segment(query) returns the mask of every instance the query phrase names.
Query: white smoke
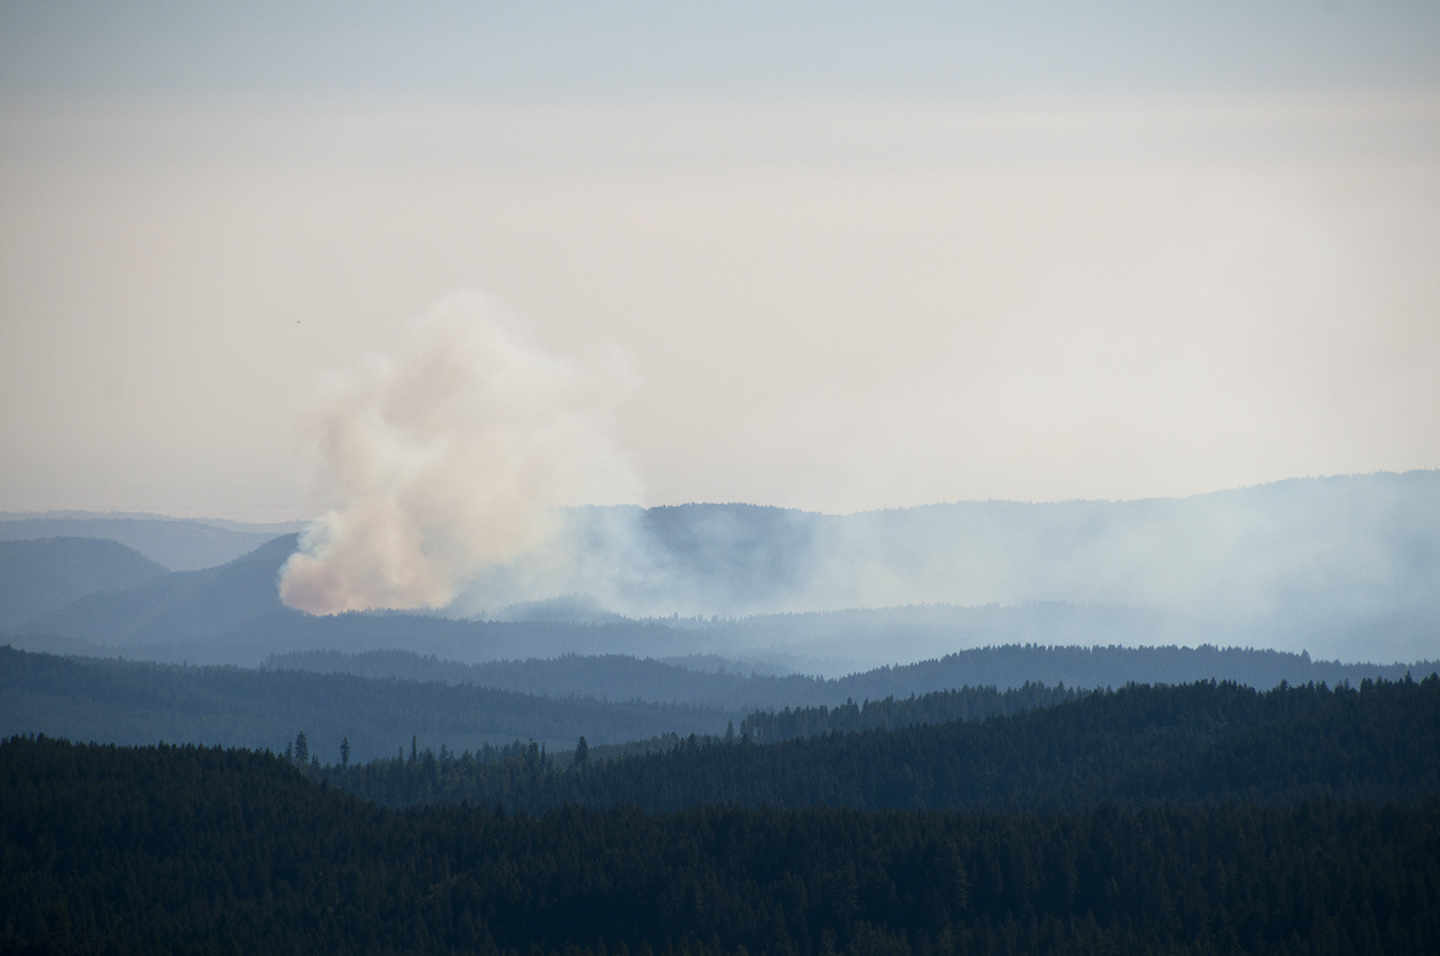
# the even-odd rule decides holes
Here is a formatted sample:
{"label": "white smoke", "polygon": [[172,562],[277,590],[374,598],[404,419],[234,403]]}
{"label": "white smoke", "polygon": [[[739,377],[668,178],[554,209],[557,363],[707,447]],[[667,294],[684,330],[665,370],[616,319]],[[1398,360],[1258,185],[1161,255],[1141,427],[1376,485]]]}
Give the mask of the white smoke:
{"label": "white smoke", "polygon": [[638,498],[638,484],[610,436],[610,410],[633,382],[618,354],[587,364],[546,351],[527,331],[523,319],[482,295],[467,292],[441,301],[411,325],[407,347],[396,357],[373,357],[363,368],[324,377],[306,420],[327,492],[342,505],[328,512],[301,537],[300,549],[281,570],[280,593],[286,605],[319,615],[369,609],[440,608],[450,603],[467,577],[540,546],[546,538],[557,505],[614,503]]}

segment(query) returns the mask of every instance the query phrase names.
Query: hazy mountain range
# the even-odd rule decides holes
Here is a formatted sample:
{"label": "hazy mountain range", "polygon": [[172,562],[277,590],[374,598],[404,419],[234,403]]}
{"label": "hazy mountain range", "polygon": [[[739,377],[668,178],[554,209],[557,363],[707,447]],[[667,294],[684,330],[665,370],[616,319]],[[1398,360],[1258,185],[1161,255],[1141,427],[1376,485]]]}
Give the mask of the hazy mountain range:
{"label": "hazy mountain range", "polygon": [[[203,667],[37,654],[0,646],[0,738],[25,732],[107,743],[183,742],[281,749],[299,730],[332,755],[346,737],[358,758],[387,757],[416,737],[420,746],[460,750],[535,738],[554,749],[571,747],[582,734],[593,744],[615,745],[689,733],[721,735],[730,721],[739,730],[755,724],[760,711],[781,715],[765,724],[815,723],[798,709],[892,700],[901,702],[970,687],[952,702],[962,709],[916,715],[918,722],[974,719],[1072,699],[1067,688],[1121,687],[1131,682],[1179,684],[1216,677],[1268,689],[1283,681],[1359,685],[1375,678],[1423,677],[1439,669],[1435,662],[1383,666],[1334,664],[1274,651],[1160,648],[990,648],[833,679],[693,670],[677,664],[616,655],[464,665],[397,651],[350,655],[322,651],[272,657],[263,668]],[[1032,674],[1054,692],[1029,683],[1017,689],[1016,674]],[[804,734],[798,725],[788,734],[772,728],[765,739]]]}
{"label": "hazy mountain range", "polygon": [[[703,654],[832,675],[922,660],[985,645],[1223,645],[1267,647],[1349,660],[1408,661],[1435,656],[1440,647],[1440,471],[1290,481],[1183,499],[1043,504],[971,502],[839,517],[744,505],[570,509],[563,534],[549,546],[565,558],[547,578],[522,561],[490,570],[444,613],[373,613],[313,618],[282,606],[275,586],[279,570],[296,546],[296,536],[161,520],[69,517],[0,521],[0,529],[64,532],[69,538],[0,541],[0,624],[19,647],[191,662],[257,664],[271,654],[320,649],[356,652],[397,648],[470,664],[503,659],[608,654],[661,658]],[[264,545],[219,566],[165,573],[154,558],[212,531],[218,535],[261,535]],[[117,528],[150,550],[116,545]]]}
{"label": "hazy mountain range", "polygon": [[[924,605],[1017,607],[1038,604],[1119,610],[1062,615],[1041,625],[1016,623],[1016,638],[1045,640],[1046,630],[1071,630],[1065,641],[1176,643],[1220,642],[1301,649],[1337,656],[1419,656],[1435,648],[1440,624],[1440,471],[1288,480],[1179,499],[1042,503],[968,502],[836,516],[740,505],[693,505],[648,509],[574,509],[552,546],[476,578],[450,611],[503,617],[514,604],[582,595],[604,610],[631,616],[730,617]],[[809,653],[861,656],[873,635],[865,632],[854,641],[817,622]],[[956,648],[930,644],[918,630],[901,643],[912,659]],[[906,626],[923,628],[923,614]]]}
{"label": "hazy mountain range", "polygon": [[265,524],[245,523],[215,519],[198,520],[173,518],[160,515],[72,512],[17,513],[0,511],[0,541],[31,540],[53,537],[72,537],[110,540],[122,544],[171,571],[199,570],[225,563],[252,551],[278,535],[301,531],[303,522]]}
{"label": "hazy mountain range", "polygon": [[777,675],[753,673],[742,666],[698,666],[694,657],[658,660],[619,655],[590,656],[566,655],[549,659],[512,660],[465,664],[393,649],[352,654],[335,651],[299,651],[267,657],[264,668],[463,684],[558,698],[601,697],[613,700],[692,704],[742,714],[753,710],[803,706],[834,706],[846,702],[908,697],[966,686],[1013,689],[1029,681],[1073,688],[1119,687],[1131,682],[1176,684],[1213,679],[1268,689],[1282,683],[1358,684],[1368,678],[1402,679],[1409,672],[1420,678],[1440,666],[1434,660],[1384,665],[1315,661],[1305,654],[1233,648],[1006,646],[971,649],[906,665],[883,667],[830,679],[800,674]]}

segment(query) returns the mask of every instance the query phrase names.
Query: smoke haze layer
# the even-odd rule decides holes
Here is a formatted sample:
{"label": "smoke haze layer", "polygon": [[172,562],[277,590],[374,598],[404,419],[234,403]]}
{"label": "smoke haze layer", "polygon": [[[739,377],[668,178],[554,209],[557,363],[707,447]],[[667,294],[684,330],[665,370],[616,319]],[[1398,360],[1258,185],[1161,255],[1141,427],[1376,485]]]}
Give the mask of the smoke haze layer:
{"label": "smoke haze layer", "polygon": [[[447,614],[505,620],[572,616],[588,607],[597,622],[608,612],[633,617],[741,617],[926,605],[1018,607],[1038,602],[1073,608],[1130,610],[1068,637],[1065,624],[1040,622],[1014,639],[1052,641],[1253,644],[1340,655],[1382,646],[1409,658],[1434,654],[1440,612],[1440,471],[1410,473],[1299,479],[1181,499],[1041,503],[967,502],[838,516],[748,505],[562,509],[556,533],[539,548],[490,567],[465,584]],[[920,654],[954,650],[954,622],[941,626],[945,640]],[[778,629],[787,642],[806,643],[797,620]],[[819,643],[835,654],[839,635],[831,632]],[[857,627],[865,643],[877,640],[874,627]]]}
{"label": "smoke haze layer", "polygon": [[609,411],[631,384],[623,361],[615,355],[588,365],[550,352],[530,334],[522,318],[480,294],[464,293],[439,302],[410,326],[406,347],[395,356],[374,356],[361,368],[325,376],[306,414],[307,432],[327,496],[339,502],[304,533],[299,550],[282,569],[280,591],[286,605],[318,615],[358,610],[439,608],[455,599],[458,584],[486,567],[535,549],[546,540],[555,506],[634,500],[638,493],[635,479],[610,438]]}

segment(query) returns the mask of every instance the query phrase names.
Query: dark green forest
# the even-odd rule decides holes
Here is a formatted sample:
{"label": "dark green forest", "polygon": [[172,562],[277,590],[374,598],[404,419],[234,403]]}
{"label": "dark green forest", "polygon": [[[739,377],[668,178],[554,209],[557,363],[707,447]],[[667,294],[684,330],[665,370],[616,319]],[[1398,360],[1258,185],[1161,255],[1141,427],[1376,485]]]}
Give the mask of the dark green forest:
{"label": "dark green forest", "polygon": [[74,743],[36,734],[0,742],[0,951],[8,953],[477,953],[522,956],[775,956],[1123,953],[1407,954],[1440,952],[1440,674],[1421,679],[1255,689],[1221,681],[1079,693],[1034,685],[1004,694],[986,689],[752,715],[729,733],[670,738],[668,747],[601,760],[605,747],[548,753],[534,742],[456,752],[411,741],[404,754],[370,761],[326,759],[302,726],[281,753],[189,745],[125,746]]}
{"label": "dark green forest", "polygon": [[1418,804],[1314,801],[1285,806],[1233,801],[1128,808],[1109,803],[1056,812],[789,810],[699,806],[673,814],[566,806],[535,815],[465,804],[390,811],[309,779],[283,757],[220,748],[77,745],[44,738],[11,738],[0,746],[0,948],[9,953],[315,953],[718,954],[1183,953],[1434,953],[1440,945],[1440,806],[1433,794]]}
{"label": "dark green forest", "polygon": [[977,720],[1051,706],[1077,699],[1081,694],[1062,685],[1050,689],[1039,683],[1028,682],[1020,687],[1002,691],[992,687],[966,687],[897,699],[893,696],[857,704],[852,700],[835,707],[787,707],[779,711],[757,711],[746,717],[741,726],[741,737],[761,742],[771,742],[835,732],[898,728],[921,724],[935,724],[963,720]]}
{"label": "dark green forest", "polygon": [[[476,759],[474,755],[424,752],[363,764],[311,767],[316,779],[390,806],[468,801],[538,812],[570,803],[599,807],[627,804],[650,810],[680,810],[699,803],[762,807],[846,806],[861,809],[943,809],[970,806],[1010,810],[1077,808],[1108,800],[1128,804],[1233,800],[1288,803],[1309,799],[1414,801],[1440,790],[1440,675],[1422,681],[1364,682],[1359,688],[1279,687],[1265,693],[1237,685],[1208,682],[1175,687],[1136,685],[1010,716],[819,736],[761,745],[739,737],[688,737],[672,749],[578,764],[568,755],[541,761],[539,749],[504,760]],[[900,703],[924,711],[929,698]]]}

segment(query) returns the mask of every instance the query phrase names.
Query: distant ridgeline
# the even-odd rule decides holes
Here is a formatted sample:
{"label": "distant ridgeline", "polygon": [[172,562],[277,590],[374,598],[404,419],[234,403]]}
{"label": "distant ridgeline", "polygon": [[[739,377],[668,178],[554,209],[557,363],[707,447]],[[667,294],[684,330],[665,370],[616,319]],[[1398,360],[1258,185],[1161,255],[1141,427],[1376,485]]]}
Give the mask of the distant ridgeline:
{"label": "distant ridgeline", "polygon": [[[1032,685],[1001,692],[991,688],[964,688],[905,699],[888,698],[838,706],[749,713],[670,703],[607,701],[573,695],[557,698],[472,686],[271,669],[254,671],[231,667],[188,667],[37,654],[0,647],[0,735],[35,731],[78,740],[133,744],[167,741],[283,749],[300,727],[315,754],[332,758],[344,739],[357,761],[388,755],[422,740],[427,749],[497,755],[496,748],[519,739],[569,749],[581,735],[594,744],[597,760],[611,753],[664,752],[691,734],[716,736],[730,723],[741,721],[742,734],[767,741],[822,732],[977,719],[1073,700],[1077,692]],[[620,659],[700,677],[709,676],[649,662]]]}
{"label": "distant ridgeline", "polygon": [[[965,692],[880,703],[871,713],[899,729],[839,732],[760,745],[742,736],[688,738],[672,749],[601,761],[553,752],[543,760],[538,751],[497,763],[431,752],[351,766],[309,766],[314,778],[390,806],[467,801],[535,812],[568,804],[594,806],[633,805],[652,810],[678,810],[699,803],[762,807],[848,806],[863,809],[942,809],[972,807],[1011,810],[1074,808],[1108,800],[1128,804],[1231,800],[1286,804],[1309,799],[1416,801],[1440,791],[1440,675],[1419,681],[1364,681],[1358,688],[1284,685],[1265,692],[1226,683],[1128,687],[1059,703],[988,719],[928,724],[917,718],[964,702]],[[839,722],[864,722],[865,711],[846,707]],[[774,714],[755,716],[759,727],[785,727]],[[1047,697],[1043,687],[1030,691],[1036,703]]]}
{"label": "distant ridgeline", "polygon": [[150,514],[125,514],[76,512],[14,513],[0,512],[0,541],[30,541],[46,539],[99,540],[118,543],[171,571],[189,571],[218,566],[252,552],[277,536],[302,530],[303,523],[258,524],[213,520],[189,520]]}
{"label": "distant ridgeline", "polygon": [[[1440,620],[1440,470],[1288,481],[1180,499],[1043,503],[965,502],[836,517],[740,504],[639,508],[562,509],[559,536],[534,553],[467,583],[445,614],[385,612],[313,617],[281,604],[276,576],[298,546],[295,534],[271,537],[280,527],[232,527],[132,517],[0,520],[0,540],[0,626],[24,649],[175,662],[257,665],[269,655],[301,650],[406,650],[469,663],[573,654],[666,658],[699,655],[777,662],[796,670],[836,676],[898,661],[939,660],[963,647],[1215,645],[1307,648],[1318,657],[1354,657],[1359,651],[1391,661],[1432,656]],[[771,698],[764,706],[815,705],[990,683],[1002,689],[1033,680],[1079,687],[1117,686],[1127,681],[1356,679],[1341,673],[1292,673],[1292,662],[1255,660],[1224,671],[1229,662],[1173,659],[1163,668],[1116,674],[1118,658],[1090,655],[1027,674],[965,658],[970,673],[929,686],[842,688],[838,699]],[[733,709],[740,701],[721,696],[710,702]]]}
{"label": "distant ridgeline", "polygon": [[1408,672],[1429,673],[1438,662],[1421,661],[1411,664],[1343,664],[1337,661],[1312,661],[1309,654],[1250,648],[1180,647],[1062,646],[1029,644],[985,647],[953,653],[936,660],[883,668],[835,681],[836,687],[855,699],[931,691],[968,684],[974,686],[1016,687],[1028,682],[1083,688],[1117,687],[1130,683],[1183,683],[1205,680],[1234,681],[1264,690],[1285,681],[1291,683],[1325,682],[1332,685],[1345,681],[1356,683],[1366,678],[1400,679]]}
{"label": "distant ridgeline", "polygon": [[[565,956],[825,956],[1103,953],[1432,954],[1440,950],[1440,676],[1337,690],[1287,686],[1263,693],[1229,684],[1125,688],[989,721],[834,734],[773,744],[697,739],[672,752],[598,764],[526,753],[490,764],[428,753],[348,767],[319,767],[253,751],[174,747],[81,746],[36,736],[0,742],[0,950],[9,953],[206,952],[444,953]],[[357,798],[356,792],[393,805],[430,804],[402,812]]]}
{"label": "distant ridgeline", "polygon": [[1129,683],[1181,683],[1199,680],[1227,680],[1265,689],[1281,683],[1360,681],[1367,678],[1401,679],[1407,672],[1426,673],[1440,665],[1426,660],[1410,664],[1343,664],[1337,661],[1313,661],[1307,653],[1216,647],[1083,647],[1028,644],[977,648],[911,664],[883,667],[831,680],[801,675],[771,676],[736,670],[698,670],[678,664],[621,655],[563,655],[550,659],[509,660],[464,664],[402,650],[381,650],[358,653],[318,650],[273,654],[265,660],[265,667],[478,685],[530,694],[689,703],[738,711],[841,704],[959,688],[992,686],[1002,690],[1035,683],[1076,688],[1117,687]]}
{"label": "distant ridgeline", "polygon": [[[1432,665],[1346,665],[1317,663],[1280,652],[1169,648],[989,648],[833,680],[696,671],[672,664],[613,655],[466,666],[396,651],[367,655],[330,654],[271,658],[273,664],[307,664],[328,671],[408,672],[425,680],[282,668],[192,667],[30,653],[0,646],[0,734],[41,732],[70,739],[132,744],[164,741],[279,748],[305,729],[316,753],[332,759],[346,738],[357,761],[386,756],[418,739],[421,746],[460,752],[533,739],[552,750],[571,747],[580,736],[602,747],[628,745],[625,752],[665,750],[678,737],[720,735],[731,720],[754,737],[768,741],[825,732],[986,718],[1064,702],[1103,677],[1106,685],[1249,675],[1255,684],[1268,687],[1280,679],[1350,681],[1431,671]],[[1028,685],[1016,676],[1037,675]]]}
{"label": "distant ridgeline", "polygon": [[[1432,665],[1329,665],[1281,652],[1206,648],[986,648],[896,668],[882,668],[838,680],[710,672],[618,656],[464,665],[397,651],[375,654],[272,658],[272,664],[308,664],[317,668],[413,672],[429,682],[280,668],[187,667],[99,658],[64,658],[0,647],[0,734],[37,732],[104,743],[199,743],[283,749],[300,729],[308,732],[313,750],[332,760],[346,738],[357,761],[394,754],[418,737],[420,746],[459,752],[532,739],[553,750],[571,748],[580,735],[603,748],[640,740],[628,750],[668,750],[667,737],[719,736],[731,720],[758,739],[777,740],[814,733],[984,718],[1073,700],[1077,690],[1105,677],[1104,685],[1247,675],[1263,688],[1279,680],[1359,680],[1429,673]],[[1030,684],[1013,679],[1016,674],[1038,675]]]}
{"label": "distant ridgeline", "polygon": [[417,737],[428,746],[476,750],[529,739],[571,746],[583,734],[600,743],[616,743],[670,733],[714,733],[723,730],[730,715],[715,709],[634,701],[609,703],[587,698],[555,699],[477,687],[276,670],[260,671],[231,667],[191,667],[35,654],[0,646],[0,735],[41,732],[76,740],[136,744],[164,741],[282,749],[300,728],[308,731],[317,751],[337,757],[342,739],[347,739],[357,760],[393,754]]}

